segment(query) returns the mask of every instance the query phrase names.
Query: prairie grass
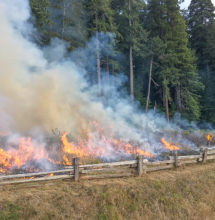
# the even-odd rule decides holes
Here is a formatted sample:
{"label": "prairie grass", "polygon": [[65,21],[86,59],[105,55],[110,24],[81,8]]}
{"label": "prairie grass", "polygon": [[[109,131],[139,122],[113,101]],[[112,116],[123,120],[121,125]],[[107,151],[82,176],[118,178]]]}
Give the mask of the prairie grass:
{"label": "prairie grass", "polygon": [[205,165],[198,165],[186,167],[185,169],[181,168],[177,170],[165,171],[147,174],[140,178],[105,179],[101,180],[82,181],[75,183],[71,180],[23,184],[6,186],[0,186],[1,193],[0,200],[0,219],[24,219],[28,220],[41,219],[55,219],[59,220],[64,219],[97,219],[101,220],[124,219],[183,219],[195,220],[202,219],[215,219],[215,163],[209,163]]}

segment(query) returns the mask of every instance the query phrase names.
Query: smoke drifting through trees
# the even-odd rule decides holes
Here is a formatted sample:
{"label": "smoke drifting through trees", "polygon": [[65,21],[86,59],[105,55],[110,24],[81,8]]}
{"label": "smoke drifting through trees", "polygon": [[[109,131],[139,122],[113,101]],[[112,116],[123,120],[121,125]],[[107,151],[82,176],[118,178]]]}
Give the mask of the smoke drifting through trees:
{"label": "smoke drifting through trees", "polygon": [[[118,0],[110,0],[94,1],[88,0],[56,1],[42,0],[43,6],[38,4],[36,0],[30,0],[32,13],[35,17],[35,23],[40,33],[40,45],[45,45],[49,44],[51,38],[56,36],[67,41],[69,50],[73,51],[80,47],[84,47],[94,35],[103,43],[103,39],[98,32],[112,33],[116,36],[114,51],[108,54],[100,54],[103,50],[96,44],[97,50],[95,50],[96,56],[94,67],[95,71],[90,68],[85,68],[87,73],[86,77],[99,84],[102,77],[101,72],[105,70],[109,75],[114,75],[119,72],[123,72],[128,76],[128,81],[124,87],[134,99],[139,101],[143,109],[155,108],[167,113],[167,118],[174,116],[175,112],[180,112],[182,115],[190,120],[213,121],[214,115],[210,109],[214,109],[214,104],[211,98],[214,92],[213,87],[208,81],[214,81],[214,75],[213,62],[209,64],[210,79],[203,77],[202,71],[200,67],[196,68],[196,58],[192,49],[196,49],[192,42],[192,48],[189,48],[188,42],[189,36],[186,32],[187,28],[184,17],[180,13],[179,5],[177,0],[172,1],[164,0],[163,1],[151,0],[146,4],[141,0],[128,0],[124,1]],[[205,44],[201,44],[201,49],[208,52],[203,55],[206,60],[213,60],[214,53],[212,45],[215,38],[213,36],[213,26],[214,21],[212,21],[209,35],[205,29],[197,33],[209,36]],[[123,59],[116,59],[116,50],[123,54]],[[214,10],[211,0],[207,0],[212,14]],[[202,11],[207,10],[208,6],[204,3]],[[68,37],[61,34],[63,29],[65,33],[70,33]],[[151,85],[149,98],[147,97],[149,85]],[[70,3],[65,11],[63,5],[67,4]],[[152,71],[149,75],[151,64],[152,66]],[[97,74],[97,79],[91,76]],[[199,4],[202,0],[198,0]],[[192,5],[196,1],[192,1]],[[198,57],[198,50],[196,54]],[[152,83],[149,82],[151,78]]]}
{"label": "smoke drifting through trees", "polygon": [[[96,43],[94,37],[86,44],[86,48],[76,49],[73,53],[68,53],[68,44],[56,39],[52,40],[52,44],[41,50],[36,44],[29,40],[34,29],[28,22],[30,15],[30,9],[27,1],[15,0],[13,3],[9,2],[0,2],[0,31],[4,34],[0,41],[1,50],[0,53],[0,94],[1,98],[0,121],[0,132],[10,132],[8,144],[17,142],[19,137],[16,133],[27,135],[33,135],[34,141],[37,147],[42,148],[46,147],[44,136],[53,129],[58,128],[61,132],[65,131],[69,132],[74,140],[93,136],[97,138],[94,143],[95,149],[99,148],[105,151],[104,158],[108,155],[107,159],[114,158],[115,156],[111,143],[104,140],[95,128],[92,121],[97,121],[99,125],[103,130],[103,134],[108,137],[112,136],[120,140],[133,143],[142,149],[150,152],[158,156],[163,149],[160,139],[162,137],[169,137],[167,130],[175,129],[179,131],[174,136],[174,141],[183,145],[189,146],[193,148],[195,145],[182,137],[180,134],[180,129],[174,124],[167,126],[164,116],[150,112],[146,114],[141,113],[136,106],[131,106],[129,96],[121,88],[126,81],[126,77],[120,74],[114,76],[108,75],[109,81],[114,83],[107,84],[103,77],[101,80],[102,94],[102,102],[98,95],[97,86],[87,81],[88,69],[96,70]],[[111,57],[115,55],[113,40],[112,36],[100,33],[101,43],[100,41],[101,54]],[[13,15],[9,14],[8,11],[12,11]]]}

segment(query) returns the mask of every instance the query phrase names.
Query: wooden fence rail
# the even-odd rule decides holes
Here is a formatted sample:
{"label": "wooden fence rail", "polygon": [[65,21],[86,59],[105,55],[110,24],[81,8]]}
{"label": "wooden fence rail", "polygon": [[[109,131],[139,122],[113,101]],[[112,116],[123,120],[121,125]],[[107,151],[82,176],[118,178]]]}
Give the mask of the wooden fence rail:
{"label": "wooden fence rail", "polygon": [[145,159],[141,155],[137,156],[136,160],[125,161],[108,163],[92,164],[86,165],[79,165],[79,158],[73,158],[73,166],[68,166],[61,170],[45,172],[35,173],[31,173],[11,175],[0,175],[0,185],[32,182],[52,180],[63,179],[73,179],[74,181],[78,181],[81,179],[113,178],[133,176],[143,176],[143,174],[156,171],[170,169],[175,168],[189,164],[201,163],[203,164],[210,160],[215,160],[215,147],[210,148],[202,147],[198,155],[191,155],[179,156],[178,152],[174,152],[174,156],[170,156],[168,160],[151,162]]}

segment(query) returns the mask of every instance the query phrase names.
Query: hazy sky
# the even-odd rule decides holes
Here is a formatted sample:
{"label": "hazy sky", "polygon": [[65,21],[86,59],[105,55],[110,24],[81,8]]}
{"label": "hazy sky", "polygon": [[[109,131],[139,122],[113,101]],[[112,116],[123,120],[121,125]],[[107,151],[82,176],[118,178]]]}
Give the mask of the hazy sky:
{"label": "hazy sky", "polygon": [[[184,0],[186,1],[182,4],[181,5],[182,8],[187,8],[189,5],[191,1],[192,0]],[[215,0],[212,0],[212,2],[215,6]]]}

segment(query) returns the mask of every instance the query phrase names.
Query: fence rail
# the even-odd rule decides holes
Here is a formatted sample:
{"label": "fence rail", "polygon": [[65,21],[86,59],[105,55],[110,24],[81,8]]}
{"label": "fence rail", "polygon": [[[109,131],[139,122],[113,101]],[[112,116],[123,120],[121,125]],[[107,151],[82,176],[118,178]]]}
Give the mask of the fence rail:
{"label": "fence rail", "polygon": [[53,171],[36,173],[31,173],[11,175],[0,175],[0,185],[23,183],[42,181],[54,180],[61,179],[73,179],[74,181],[78,181],[81,179],[91,179],[110,178],[114,178],[134,176],[141,176],[146,173],[175,168],[189,164],[201,163],[203,164],[210,160],[215,160],[215,147],[210,148],[202,147],[199,155],[192,155],[178,156],[177,152],[174,153],[174,156],[170,156],[169,160],[150,162],[139,155],[136,160],[125,161],[119,162],[106,163],[83,165],[79,165],[79,158],[73,158],[73,166],[66,167],[62,170]]}

